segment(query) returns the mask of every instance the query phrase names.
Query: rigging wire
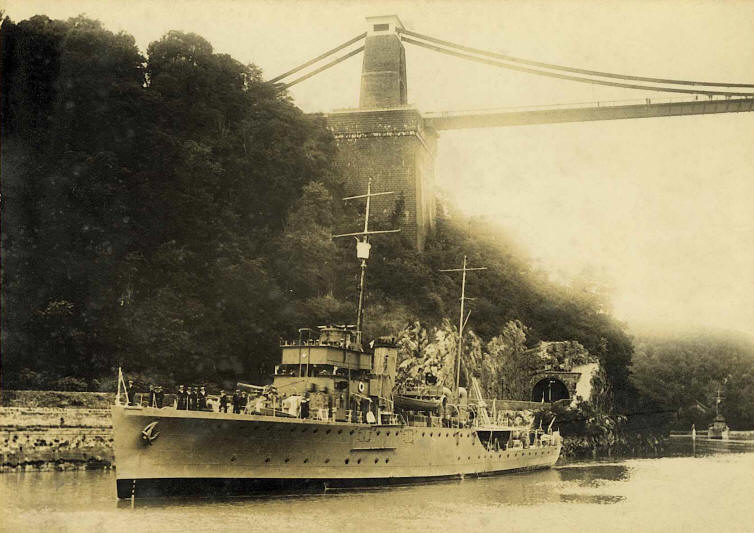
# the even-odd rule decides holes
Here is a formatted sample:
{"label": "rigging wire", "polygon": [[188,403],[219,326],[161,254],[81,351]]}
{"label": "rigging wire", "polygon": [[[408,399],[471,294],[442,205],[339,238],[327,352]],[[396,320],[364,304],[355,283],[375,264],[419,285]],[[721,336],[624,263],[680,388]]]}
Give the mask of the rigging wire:
{"label": "rigging wire", "polygon": [[504,60],[509,62],[518,63],[550,69],[588,75],[633,81],[639,81],[668,84],[675,84],[697,86],[720,87],[754,88],[754,84],[707,82],[688,80],[679,80],[626,75],[613,73],[576,68],[530,60],[474,48],[417,33],[406,29],[396,28],[398,32],[430,42],[476,54]]}
{"label": "rigging wire", "polygon": [[754,92],[744,92],[714,91],[651,86],[616,82],[586,78],[546,71],[504,63],[498,60],[489,59],[451,50],[412,39],[404,36],[401,41],[438,52],[468,60],[521,72],[560,79],[571,81],[623,88],[663,92],[691,94],[701,94],[711,96],[719,95],[732,96],[754,97]]}
{"label": "rigging wire", "polygon": [[346,42],[298,66],[268,81],[268,83],[275,83],[307,67],[312,65],[329,56],[353,44],[366,37],[366,33],[362,33]]}
{"label": "rigging wire", "polygon": [[311,77],[353,56],[363,51],[365,47],[363,46],[358,48],[310,72],[284,85],[286,89]]}

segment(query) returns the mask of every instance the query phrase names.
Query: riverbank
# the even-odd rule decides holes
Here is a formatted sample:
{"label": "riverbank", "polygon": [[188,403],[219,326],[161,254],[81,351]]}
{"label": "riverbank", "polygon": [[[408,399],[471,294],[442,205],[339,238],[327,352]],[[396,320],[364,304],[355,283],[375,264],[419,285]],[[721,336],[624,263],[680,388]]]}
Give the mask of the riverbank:
{"label": "riverbank", "polygon": [[35,470],[79,470],[111,468],[114,464],[111,416],[108,409],[26,407],[0,407],[0,472],[11,472]]}
{"label": "riverbank", "polygon": [[[81,470],[114,468],[110,406],[114,401],[114,393],[100,393],[46,391],[4,391],[0,408],[0,472],[9,472],[39,470]],[[661,455],[665,451],[666,439],[662,435],[651,433],[609,432],[596,436],[565,435],[561,462],[603,457],[652,457]]]}
{"label": "riverbank", "polygon": [[110,407],[114,400],[114,393],[100,393],[45,391],[3,391],[0,409],[0,472],[20,472],[24,471],[108,469],[114,467]]}

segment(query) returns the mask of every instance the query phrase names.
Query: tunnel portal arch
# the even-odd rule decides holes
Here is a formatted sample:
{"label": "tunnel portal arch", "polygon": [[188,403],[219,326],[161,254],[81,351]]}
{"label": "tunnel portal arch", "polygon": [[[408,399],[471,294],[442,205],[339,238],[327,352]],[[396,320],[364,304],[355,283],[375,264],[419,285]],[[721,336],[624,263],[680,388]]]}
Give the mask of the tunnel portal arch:
{"label": "tunnel portal arch", "polygon": [[563,382],[556,378],[552,377],[546,377],[546,378],[539,380],[534,386],[532,390],[532,401],[537,402],[543,402],[550,403],[562,400],[570,400],[570,394],[568,388]]}

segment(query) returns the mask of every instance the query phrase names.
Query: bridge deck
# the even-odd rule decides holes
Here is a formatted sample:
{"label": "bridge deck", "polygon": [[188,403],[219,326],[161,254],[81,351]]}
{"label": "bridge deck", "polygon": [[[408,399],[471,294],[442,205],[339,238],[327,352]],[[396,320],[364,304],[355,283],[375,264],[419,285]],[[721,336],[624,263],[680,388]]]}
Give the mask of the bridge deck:
{"label": "bridge deck", "polygon": [[631,103],[619,102],[565,105],[454,112],[432,112],[423,114],[425,126],[439,130],[543,124],[673,116],[744,112],[754,111],[754,98],[722,98],[691,100],[674,100],[670,99],[661,101],[647,99],[640,103],[635,102]]}

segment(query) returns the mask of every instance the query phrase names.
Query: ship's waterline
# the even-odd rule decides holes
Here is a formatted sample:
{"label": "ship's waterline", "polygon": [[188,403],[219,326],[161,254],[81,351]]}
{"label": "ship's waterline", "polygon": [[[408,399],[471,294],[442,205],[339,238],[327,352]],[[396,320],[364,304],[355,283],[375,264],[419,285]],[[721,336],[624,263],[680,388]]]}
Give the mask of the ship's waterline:
{"label": "ship's waterline", "polygon": [[123,498],[205,491],[231,493],[281,489],[319,489],[327,487],[396,484],[544,468],[554,465],[560,453],[560,440],[534,439],[532,445],[499,449],[487,448],[480,437],[486,431],[481,427],[415,427],[402,424],[359,424],[285,418],[114,406],[113,411],[114,443],[117,462],[118,496]]}

